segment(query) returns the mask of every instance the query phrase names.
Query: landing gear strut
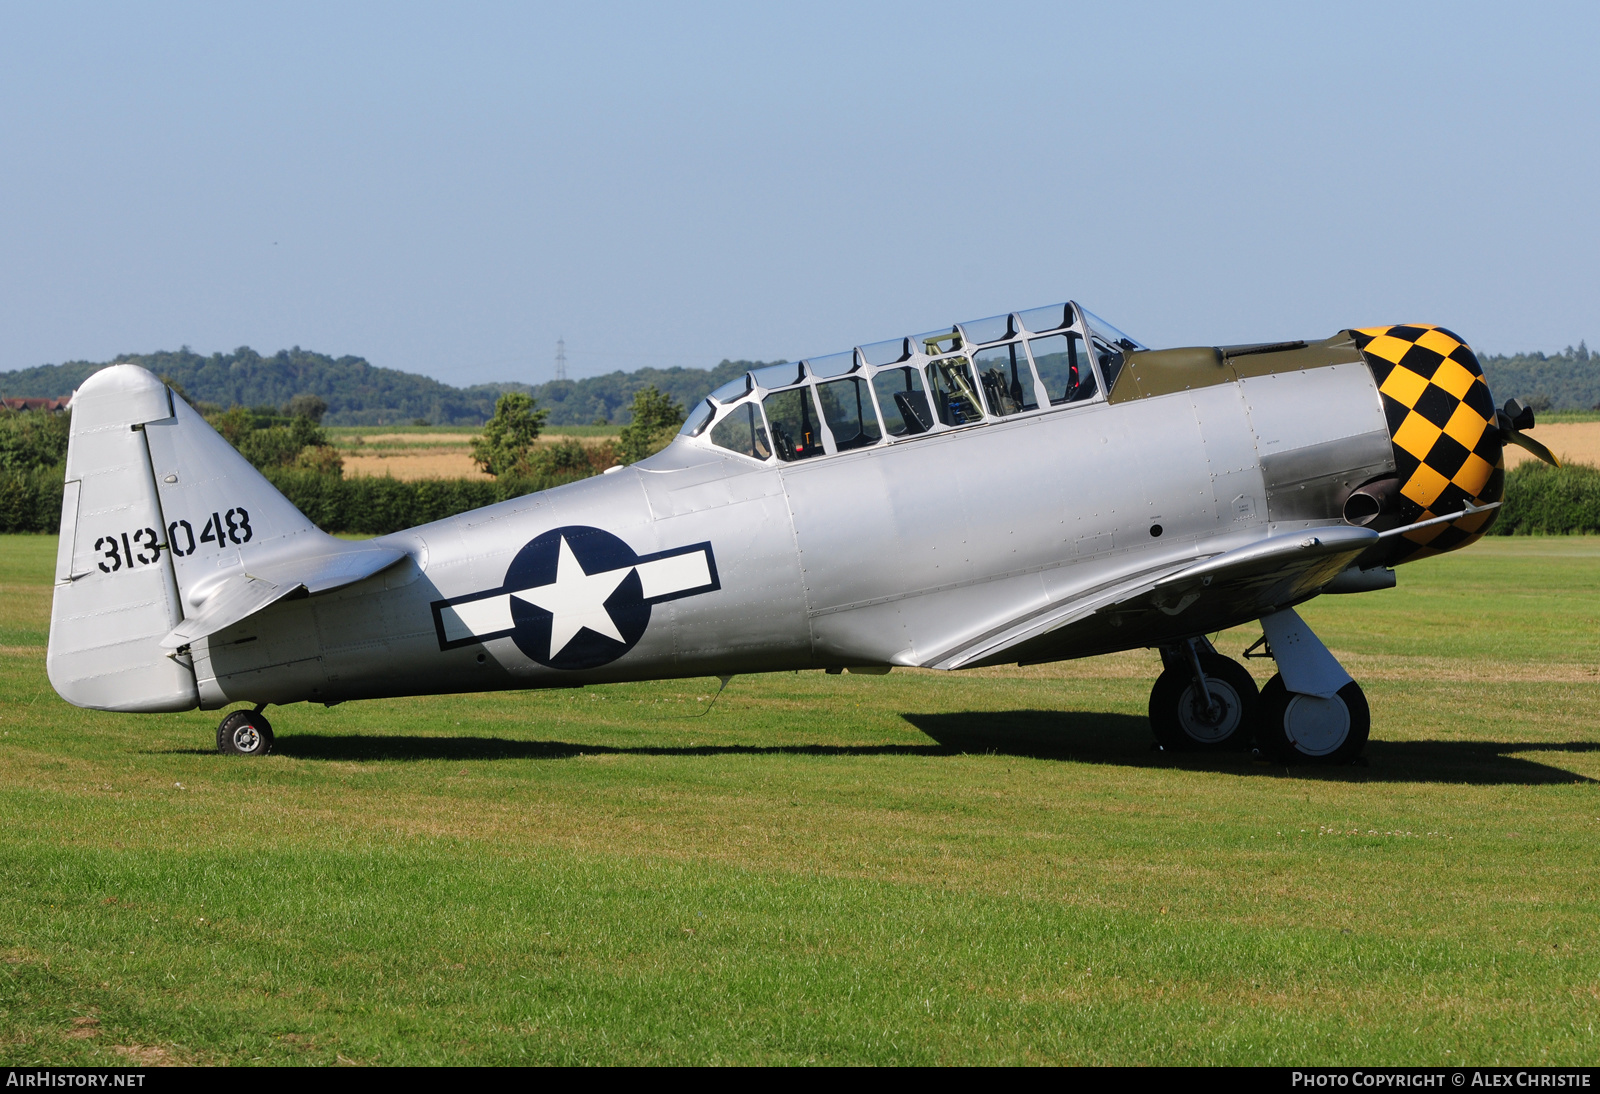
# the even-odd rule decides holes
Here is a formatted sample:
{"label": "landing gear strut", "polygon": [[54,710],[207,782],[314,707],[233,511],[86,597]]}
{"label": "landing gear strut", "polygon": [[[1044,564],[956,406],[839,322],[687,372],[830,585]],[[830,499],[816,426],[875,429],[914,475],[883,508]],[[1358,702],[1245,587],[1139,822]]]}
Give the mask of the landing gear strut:
{"label": "landing gear strut", "polygon": [[1257,719],[1258,693],[1254,680],[1242,665],[1217,653],[1205,638],[1194,638],[1160,650],[1166,667],[1152,689],[1149,705],[1150,721],[1157,740],[1165,750],[1227,751],[1245,748],[1251,740]]}
{"label": "landing gear strut", "polygon": [[274,743],[274,736],[270,723],[263,714],[266,704],[262,703],[252,711],[236,710],[225,716],[219,725],[217,733],[217,748],[220,753],[237,755],[258,756],[270,754]]}

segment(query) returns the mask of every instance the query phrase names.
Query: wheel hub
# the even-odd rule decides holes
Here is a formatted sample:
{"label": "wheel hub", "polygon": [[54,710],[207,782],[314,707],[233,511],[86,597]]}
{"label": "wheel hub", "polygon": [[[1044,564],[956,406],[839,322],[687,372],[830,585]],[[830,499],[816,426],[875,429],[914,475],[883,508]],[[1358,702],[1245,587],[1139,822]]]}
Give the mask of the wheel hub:
{"label": "wheel hub", "polygon": [[1236,691],[1222,679],[1207,678],[1208,688],[1212,702],[1208,702],[1198,694],[1198,690],[1192,683],[1185,691],[1179,706],[1179,722],[1185,733],[1195,740],[1206,743],[1221,741],[1237,730],[1241,719],[1242,704]]}
{"label": "wheel hub", "polygon": [[1351,730],[1351,716],[1346,704],[1337,696],[1325,699],[1297,693],[1289,702],[1283,718],[1285,734],[1299,751],[1309,756],[1321,756],[1331,754],[1343,745]]}
{"label": "wheel hub", "polygon": [[247,723],[235,729],[232,736],[234,746],[240,753],[252,753],[260,746],[261,739],[256,727]]}

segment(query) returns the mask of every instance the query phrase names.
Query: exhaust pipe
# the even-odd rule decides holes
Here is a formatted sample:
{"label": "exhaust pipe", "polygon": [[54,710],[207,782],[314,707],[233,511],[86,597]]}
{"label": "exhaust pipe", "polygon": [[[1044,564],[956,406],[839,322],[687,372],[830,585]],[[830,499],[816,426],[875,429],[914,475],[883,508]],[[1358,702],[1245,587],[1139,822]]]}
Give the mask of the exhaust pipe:
{"label": "exhaust pipe", "polygon": [[1343,516],[1347,523],[1360,527],[1368,527],[1385,514],[1395,512],[1400,496],[1400,483],[1398,477],[1390,476],[1369,482],[1357,488],[1346,498],[1343,508]]}

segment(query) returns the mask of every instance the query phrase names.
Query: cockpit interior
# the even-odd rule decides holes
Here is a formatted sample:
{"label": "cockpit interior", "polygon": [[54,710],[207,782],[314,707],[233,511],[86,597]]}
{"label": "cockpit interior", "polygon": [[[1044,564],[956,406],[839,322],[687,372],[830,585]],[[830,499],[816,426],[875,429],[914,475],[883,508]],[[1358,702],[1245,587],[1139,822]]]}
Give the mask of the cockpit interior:
{"label": "cockpit interior", "polygon": [[1103,400],[1122,368],[1125,352],[1147,348],[1073,302],[956,324],[946,329],[858,346],[851,351],[758,369],[720,387],[691,411],[680,433],[730,452],[760,461],[795,462]]}

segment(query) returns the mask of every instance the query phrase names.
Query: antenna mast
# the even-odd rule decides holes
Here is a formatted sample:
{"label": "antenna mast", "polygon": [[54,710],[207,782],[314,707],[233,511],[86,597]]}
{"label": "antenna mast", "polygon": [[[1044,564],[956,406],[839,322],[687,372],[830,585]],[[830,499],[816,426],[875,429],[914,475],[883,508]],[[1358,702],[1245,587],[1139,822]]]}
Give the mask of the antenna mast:
{"label": "antenna mast", "polygon": [[554,371],[556,380],[562,381],[567,379],[567,362],[563,338],[558,338],[556,350]]}

